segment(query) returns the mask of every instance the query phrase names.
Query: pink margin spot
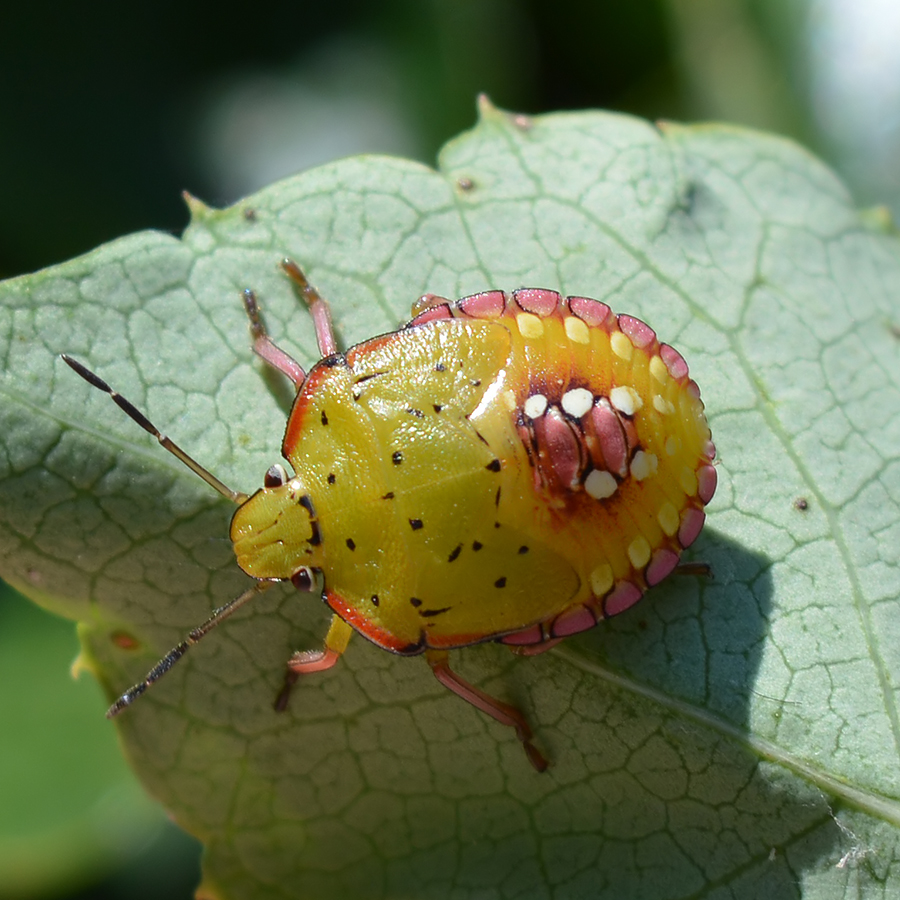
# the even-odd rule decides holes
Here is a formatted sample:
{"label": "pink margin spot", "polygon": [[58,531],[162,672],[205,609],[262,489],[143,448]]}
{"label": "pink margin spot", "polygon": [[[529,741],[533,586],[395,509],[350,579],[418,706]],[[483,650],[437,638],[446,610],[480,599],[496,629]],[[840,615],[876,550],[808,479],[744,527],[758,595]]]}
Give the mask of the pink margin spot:
{"label": "pink margin spot", "polygon": [[569,308],[574,315],[590,326],[597,327],[604,327],[608,332],[614,319],[610,306],[591,298],[576,296],[569,296],[567,301]]}
{"label": "pink margin spot", "polygon": [[524,311],[535,314],[541,317],[548,317],[558,309],[561,301],[559,293],[551,290],[530,288],[532,289],[520,289],[513,292],[513,298]]}
{"label": "pink margin spot", "polygon": [[554,637],[562,637],[592,629],[597,623],[597,618],[590,609],[582,605],[578,605],[563,612],[554,619],[551,625],[551,632]]}
{"label": "pink margin spot", "polygon": [[702,510],[694,508],[689,508],[683,512],[680,527],[678,533],[678,539],[682,547],[686,548],[694,542],[702,530],[705,520],[705,514]]}
{"label": "pink margin spot", "polygon": [[668,548],[659,548],[654,553],[650,563],[645,572],[645,577],[649,586],[655,586],[671,574],[677,565],[680,557],[678,553]]}
{"label": "pink margin spot", "polygon": [[414,317],[406,327],[418,325],[437,320],[447,319],[452,317],[449,307],[445,305],[436,306],[428,308]]}
{"label": "pink margin spot", "polygon": [[543,641],[543,634],[540,625],[536,625],[521,631],[506,635],[500,639],[501,643],[512,645],[530,645],[539,643]]}
{"label": "pink margin spot", "polygon": [[714,495],[717,485],[717,472],[714,466],[710,465],[704,465],[699,469],[697,474],[698,482],[698,495],[704,505],[709,503]]}
{"label": "pink margin spot", "polygon": [[642,592],[640,588],[631,582],[625,581],[619,584],[606,598],[604,605],[604,616],[609,617],[620,614],[635,604],[642,597]]}
{"label": "pink margin spot", "polygon": [[506,308],[506,296],[502,290],[492,290],[468,296],[457,301],[458,308],[468,315],[477,318],[496,318],[502,315]]}
{"label": "pink margin spot", "polygon": [[641,320],[625,314],[620,314],[617,318],[620,330],[629,337],[634,345],[641,349],[651,346],[656,340],[656,334],[653,329]]}
{"label": "pink margin spot", "polygon": [[661,344],[660,349],[660,355],[671,377],[678,381],[688,376],[688,366],[682,355],[676,350],[668,344]]}

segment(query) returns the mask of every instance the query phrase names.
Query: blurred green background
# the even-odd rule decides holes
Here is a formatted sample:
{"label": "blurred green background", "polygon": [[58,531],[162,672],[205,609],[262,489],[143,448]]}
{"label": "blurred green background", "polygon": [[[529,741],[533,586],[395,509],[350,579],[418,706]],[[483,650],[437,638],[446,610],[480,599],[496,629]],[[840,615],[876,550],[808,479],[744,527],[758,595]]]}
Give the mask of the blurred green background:
{"label": "blurred green background", "polygon": [[[276,2],[256,8],[167,1],[124,5],[98,0],[89,4],[22,4],[0,12],[0,171],[0,277],[9,277],[59,262],[129,231],[153,228],[179,233],[189,219],[179,193],[185,188],[211,205],[226,205],[276,179],[336,157],[369,151],[399,154],[432,163],[442,142],[475,122],[475,94],[484,90],[499,107],[530,113],[601,106],[655,119],[724,120],[777,132],[801,141],[840,170],[862,205],[883,204],[900,210],[900,8],[894,0],[382,0],[334,0],[330,3]],[[67,665],[78,652],[73,626],[32,606],[0,585],[0,897],[188,898],[197,882],[199,849],[144,798],[121,760],[98,687],[87,677],[73,682]]]}

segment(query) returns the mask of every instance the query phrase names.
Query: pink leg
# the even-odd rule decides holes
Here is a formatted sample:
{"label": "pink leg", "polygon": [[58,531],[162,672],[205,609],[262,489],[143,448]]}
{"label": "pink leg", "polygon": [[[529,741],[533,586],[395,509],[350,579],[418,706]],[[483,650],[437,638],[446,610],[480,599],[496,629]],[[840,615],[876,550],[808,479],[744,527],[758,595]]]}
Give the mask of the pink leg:
{"label": "pink leg", "polygon": [[350,625],[334,615],[322,650],[300,651],[295,652],[288,661],[283,685],[276,698],[274,705],[276,711],[281,712],[286,709],[292,687],[302,675],[323,671],[332,668],[345,650],[353,632]]}
{"label": "pink leg", "polygon": [[314,323],[319,349],[322,356],[327,357],[337,352],[337,346],[328,304],[308,281],[304,273],[296,263],[289,259],[284,259],[281,264],[281,268],[293,282],[301,294],[308,307]]}
{"label": "pink leg", "polygon": [[450,669],[448,655],[445,651],[435,650],[426,650],[426,658],[439,682],[457,695],[502,724],[514,728],[530,762],[538,772],[543,772],[548,766],[547,759],[531,744],[532,732],[522,713],[513,707],[498,700],[470,684]]}
{"label": "pink leg", "polygon": [[565,638],[553,638],[536,644],[516,645],[508,645],[512,651],[518,655],[527,656],[536,656],[549,650],[561,642]]}
{"label": "pink leg", "polygon": [[253,349],[265,362],[291,379],[297,389],[301,386],[306,376],[304,368],[271,340],[259,315],[259,310],[255,294],[247,288],[243,294],[245,308],[250,320],[251,334],[253,338]]}
{"label": "pink leg", "polygon": [[709,564],[702,562],[687,562],[678,564],[673,571],[673,574],[684,575],[712,577],[712,570]]}
{"label": "pink leg", "polygon": [[[298,390],[307,376],[301,365],[271,340],[261,319],[255,294],[247,288],[243,293],[245,308],[250,320],[254,351],[270,365],[291,379]],[[328,304],[309,283],[301,269],[291,259],[284,259],[281,264],[281,268],[292,281],[301,294],[310,312],[315,328],[319,350],[323,357],[338,352]]]}

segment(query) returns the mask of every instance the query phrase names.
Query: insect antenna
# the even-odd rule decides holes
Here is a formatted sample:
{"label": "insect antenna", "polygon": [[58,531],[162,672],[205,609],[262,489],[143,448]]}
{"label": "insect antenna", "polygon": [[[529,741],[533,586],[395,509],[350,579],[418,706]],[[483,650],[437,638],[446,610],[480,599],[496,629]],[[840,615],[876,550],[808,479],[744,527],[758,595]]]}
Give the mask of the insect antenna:
{"label": "insect antenna", "polygon": [[208,620],[190,632],[185,639],[166,654],[148,673],[144,679],[127,690],[107,709],[106,718],[112,718],[135,701],[154,683],[167,673],[190,648],[201,640],[209,631],[255,596],[279,582],[275,580],[259,580],[245,592],[214,611]]}
{"label": "insect antenna", "polygon": [[155,437],[161,446],[177,458],[219,493],[237,505],[243,504],[248,498],[248,494],[230,489],[167,436],[161,434],[148,418],[129,401],[111,387],[102,379],[73,358],[61,353],[61,358],[79,375],[92,386],[107,393],[116,404],[135,422],[146,431]]}

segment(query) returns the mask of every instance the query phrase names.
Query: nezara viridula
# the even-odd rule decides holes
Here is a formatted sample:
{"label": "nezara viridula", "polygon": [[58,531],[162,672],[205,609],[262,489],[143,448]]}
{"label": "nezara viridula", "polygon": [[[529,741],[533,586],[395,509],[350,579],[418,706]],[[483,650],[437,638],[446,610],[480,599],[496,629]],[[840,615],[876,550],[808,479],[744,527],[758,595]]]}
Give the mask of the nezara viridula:
{"label": "nezara viridula", "polygon": [[297,677],[334,666],[355,630],[386,650],[405,656],[424,654],[439,682],[498,721],[515,729],[533,766],[542,771],[548,763],[531,742],[531,731],[522,713],[468,683],[450,668],[447,650],[497,640],[522,653],[536,653],[629,608],[678,567],[680,555],[698,536],[716,486],[715,452],[699,391],[682,356],[639,319],[614,313],[602,302],[543,289],[491,290],[455,301],[427,294],[413,305],[413,320],[398,330],[338,352],[327,305],[293,261],[281,264],[310,308],[322,358],[308,373],[266,335],[252,291],[244,294],[256,354],[291,379],[297,390],[282,447],[293,474],[277,463],[267,471],[263,487],[250,497],[224,485],[157,429],[136,408],[81,364],[66,356],[65,361],[224,496],[238,504],[230,530],[238,565],[257,582],[248,591],[219,609],[111,706],[113,716],[135,700],[209,630],[262,590],[282,581],[322,598],[334,613],[322,650],[293,653],[275,707],[282,710]]}

